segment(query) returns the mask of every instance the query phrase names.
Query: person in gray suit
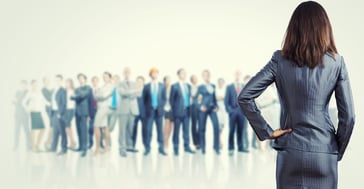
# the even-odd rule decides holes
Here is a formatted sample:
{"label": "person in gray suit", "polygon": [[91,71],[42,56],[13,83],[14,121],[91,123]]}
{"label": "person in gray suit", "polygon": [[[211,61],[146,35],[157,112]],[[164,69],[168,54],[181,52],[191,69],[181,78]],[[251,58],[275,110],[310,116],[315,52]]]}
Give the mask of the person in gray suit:
{"label": "person in gray suit", "polygon": [[135,118],[139,113],[137,98],[140,93],[140,89],[136,82],[130,80],[130,74],[131,72],[129,67],[125,67],[123,71],[124,80],[119,83],[117,87],[118,89],[120,99],[118,105],[117,109],[119,116],[119,136],[120,156],[126,157],[126,151],[131,152],[138,152],[134,147],[133,143],[133,139],[134,123]]}
{"label": "person in gray suit", "polygon": [[20,86],[16,93],[14,97],[13,103],[15,107],[15,115],[14,146],[14,150],[17,150],[18,148],[20,138],[20,134],[21,128],[24,132],[25,136],[25,140],[26,146],[28,150],[31,150],[30,135],[30,126],[29,121],[30,117],[25,108],[23,105],[24,98],[25,98],[28,92],[28,83],[25,79],[20,82]]}
{"label": "person in gray suit", "polygon": [[[351,136],[355,120],[355,115],[349,77],[343,57],[338,54],[335,45],[331,25],[325,10],[321,5],[315,2],[310,1],[301,3],[294,12],[288,26],[282,50],[274,53],[271,59],[246,85],[238,97],[239,104],[260,140],[275,139],[273,147],[278,151],[276,170],[276,183],[278,189],[305,188],[336,189],[338,175],[337,171],[338,163],[342,158]],[[281,106],[280,129],[273,130],[263,117],[255,102],[256,98],[260,96],[267,87],[273,83],[276,84]],[[338,109],[338,129],[336,130],[329,116],[328,103],[334,91]]]}

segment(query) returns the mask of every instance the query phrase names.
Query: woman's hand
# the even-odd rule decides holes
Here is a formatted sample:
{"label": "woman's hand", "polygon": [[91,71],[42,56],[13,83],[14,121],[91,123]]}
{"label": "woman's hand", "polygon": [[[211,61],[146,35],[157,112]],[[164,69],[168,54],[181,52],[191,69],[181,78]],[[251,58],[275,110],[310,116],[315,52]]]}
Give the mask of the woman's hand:
{"label": "woman's hand", "polygon": [[274,130],[273,134],[267,139],[275,139],[280,137],[288,133],[292,132],[292,129],[291,128],[285,129],[283,130],[279,128],[279,129]]}

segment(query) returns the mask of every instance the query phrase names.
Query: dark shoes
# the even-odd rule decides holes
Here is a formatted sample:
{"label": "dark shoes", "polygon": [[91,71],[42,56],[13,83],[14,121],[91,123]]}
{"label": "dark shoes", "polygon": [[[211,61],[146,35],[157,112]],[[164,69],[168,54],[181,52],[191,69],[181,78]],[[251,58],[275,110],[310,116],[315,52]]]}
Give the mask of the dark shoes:
{"label": "dark shoes", "polygon": [[148,156],[150,153],[150,149],[147,149],[146,151],[145,149],[144,156]]}
{"label": "dark shoes", "polygon": [[159,149],[159,154],[163,156],[167,156],[167,154],[162,148],[160,151]]}
{"label": "dark shoes", "polygon": [[248,153],[250,151],[246,149],[239,149],[238,152],[244,153]]}
{"label": "dark shoes", "polygon": [[61,156],[66,155],[67,151],[65,150],[63,150],[56,155]]}
{"label": "dark shoes", "polygon": [[122,150],[120,150],[120,156],[124,158],[128,156],[127,155],[126,151]]}
{"label": "dark shoes", "polygon": [[134,149],[127,149],[127,152],[136,153],[138,153],[138,150]]}
{"label": "dark shoes", "polygon": [[87,151],[85,150],[81,152],[81,157],[83,157],[81,158],[86,157],[87,153]]}
{"label": "dark shoes", "polygon": [[195,150],[194,152],[193,150],[189,148],[185,150],[186,153],[195,154]]}

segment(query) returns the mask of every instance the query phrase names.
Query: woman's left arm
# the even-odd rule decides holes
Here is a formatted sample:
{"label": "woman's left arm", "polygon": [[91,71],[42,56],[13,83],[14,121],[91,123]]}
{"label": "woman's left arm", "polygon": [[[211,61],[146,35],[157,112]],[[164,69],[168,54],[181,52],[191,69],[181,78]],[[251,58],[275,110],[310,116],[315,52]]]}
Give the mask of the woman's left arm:
{"label": "woman's left arm", "polygon": [[238,97],[238,101],[239,105],[244,113],[253,129],[261,141],[268,139],[273,139],[278,137],[286,133],[292,130],[278,130],[274,131],[269,125],[263,117],[255,102],[255,98],[259,97],[263,93],[266,88],[274,82],[276,77],[278,64],[277,63],[276,54],[281,52],[276,52],[272,57],[270,61],[247,83],[241,92]]}

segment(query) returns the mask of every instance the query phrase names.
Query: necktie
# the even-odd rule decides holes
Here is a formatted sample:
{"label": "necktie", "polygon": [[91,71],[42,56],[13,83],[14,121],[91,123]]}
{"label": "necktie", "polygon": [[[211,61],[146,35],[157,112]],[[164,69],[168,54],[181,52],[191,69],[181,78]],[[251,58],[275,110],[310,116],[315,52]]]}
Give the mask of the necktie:
{"label": "necktie", "polygon": [[117,92],[116,87],[113,92],[112,100],[111,103],[111,107],[112,109],[116,109],[117,107]]}
{"label": "necktie", "polygon": [[237,96],[238,96],[241,90],[240,85],[238,82],[236,89],[236,92]]}
{"label": "necktie", "polygon": [[182,85],[184,86],[184,105],[185,107],[189,107],[190,103],[189,94],[189,90],[186,84]]}
{"label": "necktie", "polygon": [[158,95],[157,86],[158,85],[154,84],[152,86],[152,106],[154,109],[157,108],[158,104]]}

